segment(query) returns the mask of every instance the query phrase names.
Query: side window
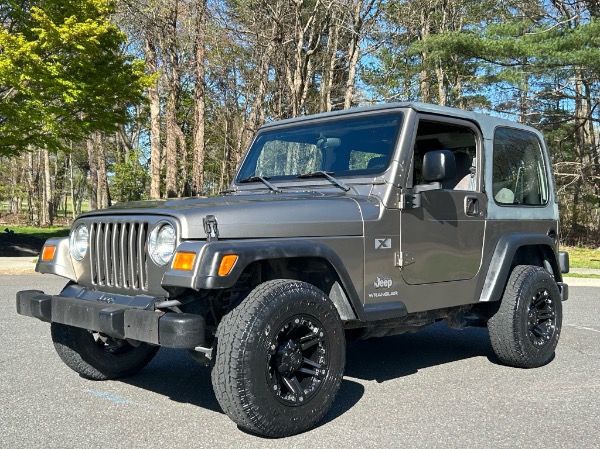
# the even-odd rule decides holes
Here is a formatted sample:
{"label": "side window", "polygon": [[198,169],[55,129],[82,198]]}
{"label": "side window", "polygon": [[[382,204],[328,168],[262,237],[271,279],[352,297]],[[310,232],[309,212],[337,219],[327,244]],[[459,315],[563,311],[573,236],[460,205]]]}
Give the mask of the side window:
{"label": "side window", "polygon": [[540,142],[536,135],[526,131],[509,128],[498,128],[495,133],[493,151],[493,174],[492,187],[494,199],[498,204],[507,205],[543,205],[548,203],[548,191],[547,172]]}
{"label": "side window", "polygon": [[423,160],[426,153],[437,150],[448,150],[453,153],[456,164],[456,177],[442,181],[442,188],[452,190],[476,190],[476,136],[470,127],[447,123],[421,120],[418,126],[414,149],[413,172],[413,185],[424,184],[423,169]]}

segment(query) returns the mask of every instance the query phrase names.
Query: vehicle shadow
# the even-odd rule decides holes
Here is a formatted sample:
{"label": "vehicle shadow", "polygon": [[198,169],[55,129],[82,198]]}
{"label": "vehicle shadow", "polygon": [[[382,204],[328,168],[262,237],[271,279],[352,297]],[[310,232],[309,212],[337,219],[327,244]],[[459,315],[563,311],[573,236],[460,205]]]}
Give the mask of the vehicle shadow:
{"label": "vehicle shadow", "polygon": [[[149,365],[137,375],[122,379],[122,382],[165,396],[176,402],[187,403],[219,413],[223,412],[215,396],[211,382],[211,372],[209,368],[202,366],[196,362],[183,350],[161,348],[157,355]],[[360,400],[364,393],[364,388],[361,384],[351,380],[343,379],[336,401],[319,425],[332,421],[350,409]]]}
{"label": "vehicle shadow", "polygon": [[487,329],[483,328],[468,328],[461,330],[452,329],[444,323],[437,323],[414,334],[403,334],[395,336],[358,341],[348,343],[345,376],[380,382],[411,375],[416,373],[421,369],[475,357],[485,357],[493,363],[500,363],[492,350]]}
{"label": "vehicle shadow", "polygon": [[357,382],[344,378],[342,381],[341,385],[335,400],[330,410],[326,414],[322,420],[318,423],[316,427],[320,427],[338,418],[355,406],[360,400],[364,394],[364,386]]}
{"label": "vehicle shadow", "polygon": [[176,402],[187,403],[219,413],[223,413],[214,394],[211,382],[211,373],[210,369],[201,365],[193,360],[185,350],[161,348],[153,361],[137,375],[121,379],[122,382],[166,396]]}
{"label": "vehicle shadow", "polygon": [[[345,375],[333,406],[318,425],[319,427],[336,419],[356,405],[364,394],[364,386],[350,378],[382,382],[415,374],[421,369],[474,357],[486,357],[494,363],[498,363],[491,347],[487,330],[478,328],[469,328],[462,330],[453,330],[441,322],[414,334],[409,334],[351,342],[347,346]],[[122,379],[125,383],[166,396],[177,402],[187,403],[223,414],[212,389],[210,369],[202,366],[194,361],[184,350],[162,348],[152,362],[138,375]]]}

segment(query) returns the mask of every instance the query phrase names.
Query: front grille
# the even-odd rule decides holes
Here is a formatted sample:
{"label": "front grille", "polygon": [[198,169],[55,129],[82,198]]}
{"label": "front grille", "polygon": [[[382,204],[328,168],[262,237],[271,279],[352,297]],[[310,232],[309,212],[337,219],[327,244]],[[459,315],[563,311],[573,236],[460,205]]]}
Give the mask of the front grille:
{"label": "front grille", "polygon": [[91,278],[94,285],[105,286],[135,290],[148,290],[148,265],[146,253],[146,244],[148,229],[148,222],[95,222],[91,224],[90,235]]}

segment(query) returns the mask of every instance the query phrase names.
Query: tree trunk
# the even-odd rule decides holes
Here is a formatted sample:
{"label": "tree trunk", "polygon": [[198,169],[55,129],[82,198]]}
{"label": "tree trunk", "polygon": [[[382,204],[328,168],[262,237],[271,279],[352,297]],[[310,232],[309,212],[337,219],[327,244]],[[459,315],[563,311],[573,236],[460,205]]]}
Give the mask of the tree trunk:
{"label": "tree trunk", "polygon": [[96,158],[93,136],[89,136],[86,142],[87,151],[88,155],[89,171],[89,184],[90,188],[89,195],[89,210],[94,210],[98,209],[97,194],[98,196],[98,178]]}
{"label": "tree trunk", "polygon": [[181,128],[178,124],[176,124],[178,157],[177,159],[179,162],[179,168],[177,176],[179,178],[177,194],[178,197],[187,196],[191,195],[191,185],[188,170],[188,159],[186,137]]}
{"label": "tree trunk", "polygon": [[49,154],[47,149],[41,150],[41,155],[43,159],[44,180],[43,185],[43,199],[42,218],[41,222],[42,226],[53,225],[53,215],[52,196],[51,175],[49,159]]}
{"label": "tree trunk", "polygon": [[[230,156],[226,161],[236,163],[241,157],[244,150],[249,144],[257,128],[263,124],[264,118],[264,104],[267,87],[269,68],[275,48],[275,42],[277,34],[278,25],[275,21],[271,27],[265,50],[259,55],[259,70],[257,74],[258,85],[255,92],[248,92],[246,96],[254,94],[254,99],[249,113],[241,132],[241,138],[237,139],[235,151],[229,151]],[[228,128],[233,130],[232,126]]]}
{"label": "tree trunk", "polygon": [[39,218],[37,215],[38,210],[37,207],[37,203],[34,198],[36,197],[34,188],[35,184],[34,175],[33,176],[34,168],[34,162],[33,151],[30,146],[27,156],[27,168],[26,172],[27,184],[27,195],[28,217],[28,222],[34,225],[39,224]]}
{"label": "tree trunk", "polygon": [[[315,23],[319,13],[319,9],[323,6],[321,0],[316,0],[311,14],[307,15],[304,9],[304,1],[295,1],[294,20],[294,51],[290,57],[291,61],[287,61],[286,70],[287,87],[289,92],[289,104],[285,117],[296,117],[300,115],[304,107],[304,102],[309,83],[311,68],[310,63],[314,53],[320,44],[322,32]],[[309,18],[304,22],[305,17]]]}
{"label": "tree trunk", "polygon": [[73,220],[76,216],[76,205],[75,196],[74,179],[73,165],[72,156],[72,152],[73,146],[71,141],[71,151],[69,154],[69,165],[70,181],[70,185],[71,207],[72,211],[71,213]]}
{"label": "tree trunk", "polygon": [[177,196],[177,150],[178,126],[176,121],[177,115],[176,107],[177,99],[177,93],[174,91],[175,87],[171,84],[166,107],[166,141],[165,150],[166,178],[165,182],[166,186],[166,196],[169,198]]}
{"label": "tree trunk", "polygon": [[[427,68],[428,56],[425,52],[421,52],[421,69],[419,79],[420,77],[420,101],[428,103],[431,103],[431,80]],[[424,40],[429,37],[430,31],[429,16],[428,18],[427,13],[424,7],[421,11],[421,33],[420,40]]]}
{"label": "tree trunk", "polygon": [[97,203],[99,208],[104,209],[110,206],[106,165],[106,154],[103,137],[100,133],[96,133],[96,147],[98,178],[98,198]]}
{"label": "tree trunk", "polygon": [[[161,153],[160,130],[160,100],[158,90],[158,79],[152,83],[148,89],[148,93],[150,110],[150,144],[151,148],[150,173],[151,178],[150,195],[151,198],[160,198],[160,190],[161,180],[160,175]],[[146,64],[150,73],[153,74],[158,74],[158,67],[156,50],[149,38],[146,38],[145,44],[146,56]]]}
{"label": "tree trunk", "polygon": [[176,2],[171,8],[167,31],[168,48],[165,49],[168,58],[167,77],[167,84],[166,123],[166,141],[165,148],[166,178],[165,182],[166,186],[166,196],[169,198],[176,197],[178,192],[177,183],[177,173],[178,167],[177,160],[178,156],[177,145],[179,130],[177,122],[178,105],[181,87],[178,56],[177,41],[178,3]]}
{"label": "tree trunk", "polygon": [[19,214],[19,200],[20,194],[17,189],[18,184],[18,165],[17,158],[15,157],[10,160],[11,182],[9,198],[9,203],[8,212],[11,214]]}
{"label": "tree trunk", "polygon": [[444,79],[444,70],[441,59],[436,65],[436,75],[438,87],[438,101],[439,105],[444,106],[446,105],[446,95]]}
{"label": "tree trunk", "polygon": [[204,155],[205,145],[204,141],[205,127],[204,119],[205,115],[205,72],[204,65],[206,18],[206,0],[198,0],[196,4],[196,24],[195,29],[196,33],[195,46],[195,74],[196,80],[194,92],[194,126],[192,148],[193,155],[192,166],[192,181],[191,186],[192,194],[202,194],[204,191]]}
{"label": "tree trunk", "polygon": [[324,66],[324,70],[327,70],[327,73],[323,75],[321,86],[321,101],[320,112],[330,112],[332,109],[332,92],[334,81],[337,62],[338,44],[340,27],[337,21],[340,20],[336,14],[332,18],[334,25],[329,27],[329,38],[327,42],[327,46],[326,55],[329,59],[329,63],[328,68]]}
{"label": "tree trunk", "polygon": [[349,60],[348,73],[348,77],[346,85],[344,108],[347,109],[351,107],[353,98],[355,94],[355,90],[356,76],[360,53],[360,44],[362,40],[363,26],[365,18],[371,13],[375,0],[368,0],[365,4],[364,0],[355,0],[354,9],[352,16],[352,24],[350,40],[348,47],[348,56]]}

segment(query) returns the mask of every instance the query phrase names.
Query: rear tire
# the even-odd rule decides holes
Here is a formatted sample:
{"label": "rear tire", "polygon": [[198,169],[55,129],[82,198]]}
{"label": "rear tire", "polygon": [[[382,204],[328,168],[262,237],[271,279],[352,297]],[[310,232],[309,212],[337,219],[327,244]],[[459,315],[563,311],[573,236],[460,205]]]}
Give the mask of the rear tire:
{"label": "rear tire", "polygon": [[514,367],[529,368],[539,367],[548,363],[554,358],[555,351],[560,335],[562,323],[562,305],[559,289],[553,277],[542,267],[521,265],[514,268],[507,284],[499,309],[488,322],[491,343],[495,353],[503,363]]}
{"label": "rear tire", "polygon": [[333,403],[342,379],[345,361],[345,338],[337,311],[327,296],[311,284],[288,280],[275,280],[263,283],[254,289],[241,304],[225,316],[218,327],[215,365],[212,372],[212,381],[216,396],[224,412],[241,427],[255,434],[272,437],[284,437],[302,432],[314,426],[325,414]]}
{"label": "rear tire", "polygon": [[143,343],[136,347],[126,341],[113,339],[88,330],[58,323],[51,323],[51,334],[55,349],[64,363],[83,377],[93,380],[104,380],[121,378],[135,374],[147,365],[154,357],[159,349],[159,346],[153,346]]}

